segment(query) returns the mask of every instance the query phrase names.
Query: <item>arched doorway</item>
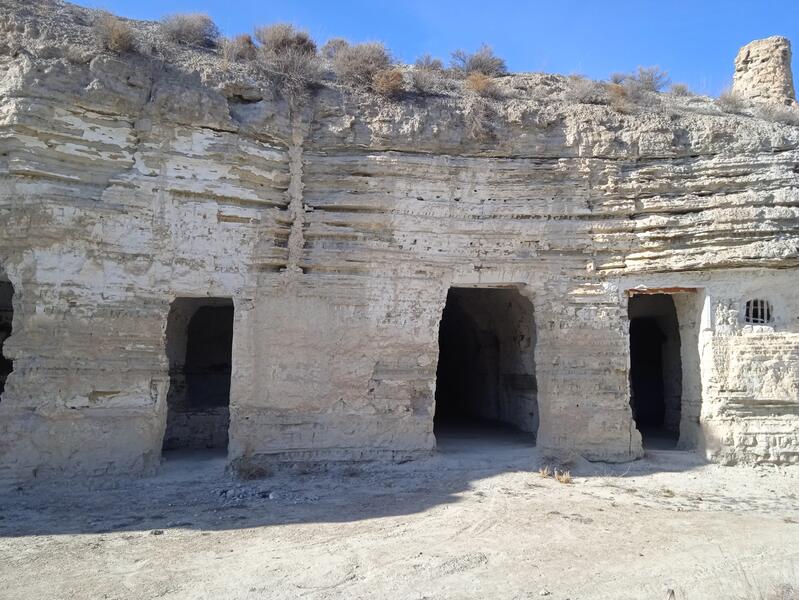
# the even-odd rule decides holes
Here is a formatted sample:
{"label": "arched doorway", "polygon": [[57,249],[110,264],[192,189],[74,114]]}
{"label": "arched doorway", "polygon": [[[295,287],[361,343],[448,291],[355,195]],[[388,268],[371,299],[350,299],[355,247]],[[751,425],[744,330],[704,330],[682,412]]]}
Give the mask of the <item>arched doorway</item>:
{"label": "arched doorway", "polygon": [[163,450],[177,450],[226,449],[228,442],[229,412],[232,363],[232,349],[234,306],[230,298],[176,298],[172,304],[168,318],[166,338],[170,383],[167,399],[167,420],[163,443]]}

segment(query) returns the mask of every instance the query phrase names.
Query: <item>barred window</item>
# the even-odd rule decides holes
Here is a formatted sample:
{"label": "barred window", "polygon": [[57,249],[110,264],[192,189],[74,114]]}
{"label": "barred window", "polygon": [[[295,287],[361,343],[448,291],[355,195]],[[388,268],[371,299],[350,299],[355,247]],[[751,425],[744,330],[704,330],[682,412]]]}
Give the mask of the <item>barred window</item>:
{"label": "barred window", "polygon": [[773,312],[771,303],[769,301],[760,299],[753,299],[746,302],[744,321],[751,324],[764,324],[771,323],[773,318]]}

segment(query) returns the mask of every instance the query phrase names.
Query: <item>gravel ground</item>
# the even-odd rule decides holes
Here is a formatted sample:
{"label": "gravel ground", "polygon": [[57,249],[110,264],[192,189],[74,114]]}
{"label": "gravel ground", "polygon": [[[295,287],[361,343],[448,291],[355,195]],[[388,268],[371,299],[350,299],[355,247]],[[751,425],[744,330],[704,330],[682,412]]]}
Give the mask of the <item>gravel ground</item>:
{"label": "gravel ground", "polygon": [[579,463],[572,466],[573,482],[568,485],[538,474],[537,466],[547,461],[520,438],[504,435],[480,437],[466,430],[441,440],[439,452],[429,459],[391,466],[340,467],[321,472],[287,472],[243,483],[224,474],[224,457],[210,454],[168,455],[158,477],[110,484],[103,489],[41,487],[11,490],[0,497],[0,598],[231,598],[438,598],[663,599],[673,590],[675,599],[793,599],[784,586],[799,586],[799,469],[706,466],[695,454],[659,451],[626,465]]}

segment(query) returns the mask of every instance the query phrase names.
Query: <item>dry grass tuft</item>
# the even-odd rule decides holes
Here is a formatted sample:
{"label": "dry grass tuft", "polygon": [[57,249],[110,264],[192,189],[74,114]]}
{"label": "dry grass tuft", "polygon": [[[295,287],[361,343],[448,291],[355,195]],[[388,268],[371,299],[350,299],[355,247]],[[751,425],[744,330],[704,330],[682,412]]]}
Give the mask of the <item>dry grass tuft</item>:
{"label": "dry grass tuft", "polygon": [[389,54],[384,45],[378,42],[368,42],[359,44],[343,46],[337,49],[333,58],[333,68],[338,78],[341,82],[351,86],[371,89],[373,85],[375,76],[378,72],[389,69],[392,62]]}
{"label": "dry grass tuft", "polygon": [[538,475],[543,478],[548,478],[552,475],[552,471],[550,467],[548,466],[544,466],[538,469]]}
{"label": "dry grass tuft", "polygon": [[483,97],[494,97],[498,96],[498,91],[494,82],[491,77],[489,77],[479,72],[473,72],[468,75],[465,80],[464,85],[466,89]]}
{"label": "dry grass tuft", "polygon": [[125,21],[109,13],[104,13],[98,17],[94,24],[94,32],[101,46],[106,50],[120,54],[135,51],[136,37],[133,28]]}
{"label": "dry grass tuft", "polygon": [[226,38],[221,41],[220,45],[224,58],[230,62],[245,61],[250,61],[255,59],[257,54],[257,48],[252,38],[249,34],[241,34],[233,38]]}
{"label": "dry grass tuft", "polygon": [[561,471],[555,470],[554,474],[554,478],[560,483],[565,484],[572,484],[573,480],[571,475],[569,471]]}
{"label": "dry grass tuft", "polygon": [[161,21],[161,32],[166,39],[175,43],[192,46],[213,48],[218,45],[220,34],[216,25],[208,15],[201,13],[170,14]]}
{"label": "dry grass tuft", "polygon": [[463,50],[457,50],[452,53],[451,64],[452,69],[463,74],[480,73],[489,77],[494,77],[506,75],[508,71],[504,59],[496,56],[490,46],[484,44],[474,53],[468,53]]}
{"label": "dry grass tuft", "polygon": [[372,88],[376,94],[389,98],[398,98],[404,91],[404,79],[402,71],[398,69],[386,69],[376,72],[373,78]]}

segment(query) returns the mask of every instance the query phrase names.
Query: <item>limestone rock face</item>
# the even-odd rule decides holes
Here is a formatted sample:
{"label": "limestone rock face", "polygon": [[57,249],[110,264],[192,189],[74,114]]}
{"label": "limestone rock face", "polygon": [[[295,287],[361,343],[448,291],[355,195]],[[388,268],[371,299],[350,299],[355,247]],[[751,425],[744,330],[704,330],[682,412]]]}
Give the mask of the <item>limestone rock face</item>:
{"label": "limestone rock face", "polygon": [[795,92],[791,67],[792,54],[790,41],[784,37],[774,36],[754,41],[741,48],[735,60],[735,70],[732,91],[743,98],[758,101],[765,101],[788,105],[795,104]]}
{"label": "limestone rock face", "polygon": [[[568,77],[524,73],[497,79],[498,98],[479,99],[456,87],[434,97],[413,93],[394,101],[342,88],[331,75],[293,112],[276,87],[245,64],[229,64],[213,51],[158,45],[155,24],[133,23],[145,52],[116,56],[100,50],[91,34],[92,12],[59,2],[0,0],[4,37],[0,46],[0,280],[13,294],[2,352],[13,364],[0,399],[0,480],[153,472],[159,465],[172,377],[168,319],[177,298],[215,298],[234,303],[228,456],[231,465],[245,470],[275,463],[408,459],[433,451],[441,316],[451,287],[515,288],[533,313],[516,318],[521,360],[503,364],[496,390],[525,390],[525,427],[534,428],[541,452],[576,453],[595,460],[631,460],[644,452],[631,410],[629,298],[656,290],[671,295],[676,313],[681,382],[669,386],[682,405],[671,417],[682,446],[723,462],[798,462],[799,453],[799,128],[749,115],[726,115],[708,98],[649,94],[632,110],[619,111],[607,102],[589,105],[571,99]],[[769,320],[747,322],[753,298],[770,302]]]}

